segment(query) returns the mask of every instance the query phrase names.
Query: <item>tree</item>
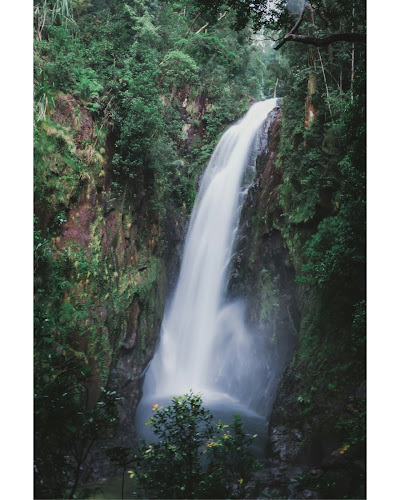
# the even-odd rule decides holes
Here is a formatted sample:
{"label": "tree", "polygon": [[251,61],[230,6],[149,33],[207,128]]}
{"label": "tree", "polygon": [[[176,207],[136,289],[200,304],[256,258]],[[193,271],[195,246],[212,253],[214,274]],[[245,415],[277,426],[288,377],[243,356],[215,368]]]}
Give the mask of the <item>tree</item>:
{"label": "tree", "polygon": [[125,473],[136,464],[136,457],[132,453],[131,448],[127,447],[114,447],[112,448],[108,448],[106,451],[107,456],[109,457],[112,464],[116,467],[122,469],[121,495],[121,499],[124,500],[125,478]]}
{"label": "tree", "polygon": [[[71,352],[61,348],[47,349],[48,355],[43,356],[44,347],[36,344],[35,395],[35,498],[68,498],[73,498],[81,478],[81,468],[88,456],[95,442],[104,437],[105,433],[113,427],[117,420],[118,413],[117,406],[118,399],[115,394],[102,388],[99,399],[94,407],[90,407],[87,400],[88,379],[92,376],[89,368]],[[73,484],[69,487],[71,479]]]}
{"label": "tree", "polygon": [[[233,9],[236,15],[236,29],[242,29],[251,21],[255,31],[265,29],[281,33],[274,50],[279,50],[284,44],[290,41],[322,47],[341,41],[348,42],[360,42],[365,43],[366,39],[365,28],[365,12],[366,8],[364,0],[357,0],[350,2],[343,0],[315,0],[311,1],[301,0],[256,0],[252,2],[244,2],[240,0],[196,0],[202,10],[207,10],[215,14],[224,9]],[[311,31],[311,33],[301,34],[297,33],[301,26],[305,27],[306,32]]]}
{"label": "tree", "polygon": [[[173,398],[172,404],[166,407],[153,405],[154,414],[146,424],[152,426],[157,442],[147,445],[144,441],[136,460],[135,475],[145,494],[155,498],[244,498],[251,474],[257,464],[248,447],[256,436],[250,437],[246,435],[239,415],[237,415],[229,426],[220,422],[213,424],[211,412],[203,407],[201,397],[190,392],[184,396]],[[129,458],[124,454],[119,464],[123,469],[125,463],[129,463]]]}

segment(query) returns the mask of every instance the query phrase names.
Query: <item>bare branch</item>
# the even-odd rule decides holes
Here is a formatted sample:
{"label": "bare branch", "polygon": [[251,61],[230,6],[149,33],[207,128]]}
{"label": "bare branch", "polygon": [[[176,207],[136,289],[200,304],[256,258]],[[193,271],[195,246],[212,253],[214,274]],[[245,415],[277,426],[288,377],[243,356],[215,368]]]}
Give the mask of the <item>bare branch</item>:
{"label": "bare branch", "polygon": [[199,29],[199,30],[195,32],[195,34],[199,34],[202,30],[208,26],[209,22],[208,22],[203,26]]}
{"label": "bare branch", "polygon": [[329,92],[328,85],[326,77],[323,63],[319,47],[317,48],[318,52],[322,71],[325,85],[326,89],[327,102],[331,118],[332,118],[332,114],[331,107],[329,101]]}
{"label": "bare branch", "polygon": [[[200,12],[198,12],[194,20],[190,26],[189,27],[185,36],[185,38],[187,38],[195,23],[200,14]],[[181,50],[180,48],[179,50]]]}

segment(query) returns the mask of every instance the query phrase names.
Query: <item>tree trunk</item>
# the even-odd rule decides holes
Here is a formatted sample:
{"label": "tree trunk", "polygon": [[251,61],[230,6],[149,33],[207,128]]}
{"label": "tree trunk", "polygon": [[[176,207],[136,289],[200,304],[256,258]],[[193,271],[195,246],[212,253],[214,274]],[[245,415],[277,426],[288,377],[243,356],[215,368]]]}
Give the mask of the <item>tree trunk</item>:
{"label": "tree trunk", "polygon": [[277,77],[274,89],[274,98],[276,98],[276,93],[277,87],[279,80]]}
{"label": "tree trunk", "polygon": [[125,469],[123,469],[122,479],[121,494],[121,499],[123,500],[124,498],[124,487],[125,473]]}
{"label": "tree trunk", "polygon": [[326,89],[327,98],[327,102],[331,118],[332,118],[332,113],[331,108],[329,102],[329,91],[325,73],[322,59],[319,48],[317,48],[320,61],[322,71],[325,85]]}

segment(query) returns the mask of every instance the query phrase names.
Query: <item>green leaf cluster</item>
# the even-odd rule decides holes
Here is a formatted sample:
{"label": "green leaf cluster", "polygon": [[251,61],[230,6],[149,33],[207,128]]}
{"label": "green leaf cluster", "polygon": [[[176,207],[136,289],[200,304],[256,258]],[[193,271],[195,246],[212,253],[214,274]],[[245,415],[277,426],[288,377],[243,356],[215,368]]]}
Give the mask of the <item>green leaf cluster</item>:
{"label": "green leaf cluster", "polygon": [[42,342],[46,343],[47,357],[42,356],[44,348],[38,345],[35,351],[36,360],[34,405],[35,423],[35,498],[66,498],[66,494],[72,498],[79,484],[82,466],[95,442],[103,438],[105,433],[113,429],[118,417],[116,394],[102,388],[96,404],[90,404],[89,391],[90,382],[93,375],[84,357],[73,351],[61,341],[57,343],[51,342],[48,337],[42,337]]}
{"label": "green leaf cluster", "polygon": [[157,498],[244,498],[249,492],[249,480],[258,464],[250,452],[250,445],[256,436],[250,437],[245,433],[240,416],[236,415],[230,425],[225,425],[221,422],[214,424],[210,411],[203,407],[201,396],[191,392],[181,397],[174,397],[171,405],[164,407],[153,404],[153,415],[147,424],[151,426],[158,441],[151,444],[143,443],[139,454],[136,458],[137,463],[134,474],[146,497]]}

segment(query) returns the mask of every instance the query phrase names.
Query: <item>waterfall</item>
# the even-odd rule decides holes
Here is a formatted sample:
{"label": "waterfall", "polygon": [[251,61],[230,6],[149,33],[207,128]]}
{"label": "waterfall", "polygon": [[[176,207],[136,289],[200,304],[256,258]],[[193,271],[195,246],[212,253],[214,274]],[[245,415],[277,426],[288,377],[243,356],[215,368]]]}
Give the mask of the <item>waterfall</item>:
{"label": "waterfall", "polygon": [[213,154],[203,177],[193,211],[185,244],[181,268],[174,296],[164,315],[158,348],[145,374],[142,401],[169,401],[171,397],[186,394],[191,389],[196,393],[201,393],[205,402],[229,400],[251,410],[261,412],[263,395],[268,384],[268,367],[263,349],[245,323],[245,307],[242,301],[231,301],[226,297],[229,278],[229,266],[232,256],[241,208],[249,186],[248,174],[255,173],[255,161],[258,152],[261,129],[269,113],[276,105],[276,98],[252,104],[246,115],[224,133]]}

